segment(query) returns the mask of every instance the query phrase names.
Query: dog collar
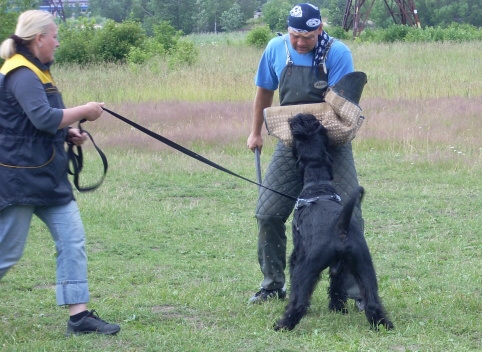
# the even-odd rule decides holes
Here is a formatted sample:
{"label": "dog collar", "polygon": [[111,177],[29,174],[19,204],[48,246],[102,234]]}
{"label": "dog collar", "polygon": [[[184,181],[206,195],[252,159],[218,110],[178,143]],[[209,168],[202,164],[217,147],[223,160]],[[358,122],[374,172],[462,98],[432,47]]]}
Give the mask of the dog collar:
{"label": "dog collar", "polygon": [[337,202],[341,202],[341,198],[338,194],[334,193],[332,194],[328,194],[316,197],[306,199],[300,198],[298,198],[295,205],[295,209],[298,209],[309,205],[317,202],[318,200],[323,199],[332,200]]}

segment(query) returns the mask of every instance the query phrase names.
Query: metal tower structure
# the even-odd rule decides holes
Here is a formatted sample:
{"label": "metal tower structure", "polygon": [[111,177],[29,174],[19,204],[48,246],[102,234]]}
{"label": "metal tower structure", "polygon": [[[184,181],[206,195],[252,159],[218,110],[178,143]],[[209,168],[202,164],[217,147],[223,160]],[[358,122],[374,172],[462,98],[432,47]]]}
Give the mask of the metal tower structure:
{"label": "metal tower structure", "polygon": [[[347,31],[353,28],[353,36],[356,37],[363,31],[367,22],[371,11],[376,0],[347,0],[345,10],[343,21],[343,28]],[[396,24],[399,24],[415,26],[420,28],[420,24],[414,0],[383,0],[391,16]]]}
{"label": "metal tower structure", "polygon": [[41,4],[40,8],[53,14],[54,15],[60,17],[65,23],[66,19],[62,1],[61,0],[55,1],[51,0],[49,1],[42,1]]}

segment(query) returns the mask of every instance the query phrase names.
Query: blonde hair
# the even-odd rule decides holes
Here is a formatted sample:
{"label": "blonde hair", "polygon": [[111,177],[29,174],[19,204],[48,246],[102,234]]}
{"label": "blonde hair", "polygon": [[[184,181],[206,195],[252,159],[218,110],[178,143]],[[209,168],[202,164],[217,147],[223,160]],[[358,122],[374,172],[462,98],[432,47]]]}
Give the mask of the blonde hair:
{"label": "blonde hair", "polygon": [[[53,15],[46,11],[38,10],[28,10],[19,15],[15,31],[15,35],[19,37],[24,45],[27,45],[35,39],[38,34],[47,34],[50,26],[54,21]],[[7,38],[2,43],[0,47],[0,57],[4,59],[8,59],[16,53],[16,47],[15,40],[11,38]]]}

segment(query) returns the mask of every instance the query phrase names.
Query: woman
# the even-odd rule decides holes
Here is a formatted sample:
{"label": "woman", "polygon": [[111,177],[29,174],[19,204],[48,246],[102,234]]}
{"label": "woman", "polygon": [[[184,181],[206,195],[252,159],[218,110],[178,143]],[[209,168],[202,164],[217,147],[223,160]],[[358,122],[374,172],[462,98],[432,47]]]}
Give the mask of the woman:
{"label": "woman", "polygon": [[121,328],[117,325],[108,323],[101,319],[94,310],[88,311],[89,292],[87,278],[87,262],[83,225],[68,177],[68,158],[64,146],[66,140],[80,146],[87,137],[77,129],[68,126],[83,119],[93,121],[99,118],[103,111],[103,103],[91,102],[84,105],[66,109],[50,73],[50,66],[54,59],[54,53],[59,44],[57,37],[57,27],[50,13],[38,10],[29,10],[19,16],[15,34],[1,43],[0,56],[6,60],[0,71],[0,184],[5,185],[0,188],[0,279],[21,258],[33,215],[38,216],[48,227],[55,242],[57,251],[56,294],[58,305],[68,305],[70,318],[67,324],[67,333],[85,333],[116,334]]}

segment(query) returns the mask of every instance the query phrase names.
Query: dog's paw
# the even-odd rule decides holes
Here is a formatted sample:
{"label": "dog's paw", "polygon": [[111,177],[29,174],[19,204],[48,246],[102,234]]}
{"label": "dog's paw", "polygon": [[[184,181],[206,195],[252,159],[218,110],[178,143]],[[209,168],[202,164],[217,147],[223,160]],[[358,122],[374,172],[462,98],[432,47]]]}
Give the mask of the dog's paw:
{"label": "dog's paw", "polygon": [[380,331],[380,326],[383,326],[387,331],[389,330],[393,330],[394,328],[394,327],[393,323],[389,320],[385,318],[381,318],[377,323],[373,323],[372,326],[373,329],[377,331]]}
{"label": "dog's paw", "polygon": [[387,319],[383,319],[380,323],[379,325],[380,325],[384,326],[386,330],[390,330],[394,329],[394,326],[392,322]]}
{"label": "dog's paw", "polygon": [[329,304],[329,309],[334,312],[339,312],[342,314],[348,314],[348,310],[346,306],[346,302],[339,300],[331,300]]}
{"label": "dog's paw", "polygon": [[283,323],[278,322],[273,325],[273,329],[276,331],[290,331],[294,328],[291,328],[287,326],[282,324]]}

